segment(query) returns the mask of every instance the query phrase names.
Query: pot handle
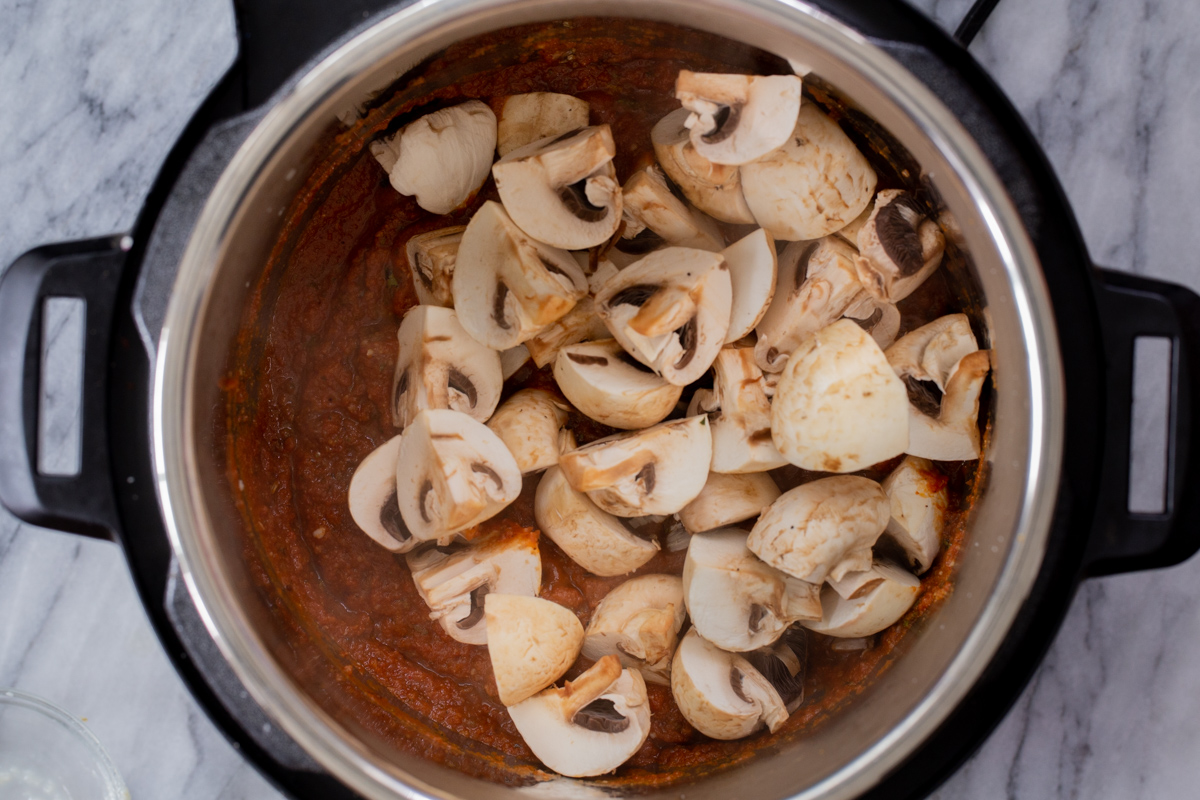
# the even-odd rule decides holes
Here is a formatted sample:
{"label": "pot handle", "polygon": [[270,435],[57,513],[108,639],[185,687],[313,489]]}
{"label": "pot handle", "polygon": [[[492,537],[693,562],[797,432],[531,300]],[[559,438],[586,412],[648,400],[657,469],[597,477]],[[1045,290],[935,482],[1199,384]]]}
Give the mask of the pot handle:
{"label": "pot handle", "polygon": [[[0,383],[0,427],[5,445],[0,451],[0,503],[18,518],[33,525],[112,540],[119,529],[107,441],[106,377],[112,314],[126,256],[120,236],[44,246],[31,250],[16,260],[0,279],[0,375],[6,376]],[[81,298],[86,302],[82,384],[80,466],[75,475],[42,475],[38,469],[38,414],[41,390],[42,322],[45,299],[54,297]]]}
{"label": "pot handle", "polygon": [[[1200,418],[1196,404],[1200,399],[1200,296],[1181,286],[1123,272],[1099,270],[1098,301],[1107,366],[1106,456],[1101,467],[1100,500],[1085,563],[1086,575],[1095,576],[1172,566],[1187,559],[1200,549]],[[1134,346],[1138,337],[1162,337],[1172,342],[1165,503],[1163,513],[1139,513],[1128,510],[1132,421]]]}

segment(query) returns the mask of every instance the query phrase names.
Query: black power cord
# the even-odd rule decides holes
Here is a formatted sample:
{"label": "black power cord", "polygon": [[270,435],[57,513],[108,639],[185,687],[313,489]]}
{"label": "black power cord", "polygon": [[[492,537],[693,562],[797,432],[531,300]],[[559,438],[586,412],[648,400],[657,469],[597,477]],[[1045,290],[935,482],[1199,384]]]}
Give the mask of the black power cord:
{"label": "black power cord", "polygon": [[1000,0],[976,0],[959,25],[953,36],[965,47],[971,43]]}

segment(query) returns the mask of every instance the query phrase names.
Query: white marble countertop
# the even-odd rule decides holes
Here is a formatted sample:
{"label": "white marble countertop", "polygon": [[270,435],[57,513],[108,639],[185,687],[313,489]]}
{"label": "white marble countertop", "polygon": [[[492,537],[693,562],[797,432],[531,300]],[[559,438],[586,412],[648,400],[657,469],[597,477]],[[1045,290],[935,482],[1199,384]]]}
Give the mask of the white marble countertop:
{"label": "white marble countertop", "polygon": [[[0,266],[37,244],[123,231],[130,227],[161,161],[186,121],[234,56],[230,0],[0,0]],[[1195,144],[1200,110],[1200,8],[1191,0],[1004,0],[971,49],[1012,98],[1044,146],[1070,197],[1094,259],[1112,267],[1167,278],[1200,290],[1199,151]],[[1016,706],[981,750],[935,796],[941,800],[979,797],[1120,799],[1196,796],[1200,775],[1195,743],[1200,739],[1200,620],[1200,558],[1170,570],[1088,581],[1081,589],[1052,650]],[[221,737],[186,691],[157,645],[116,546],[31,528],[0,512],[0,683],[44,695],[85,718],[124,774],[134,797],[196,800],[280,797]],[[969,5],[969,0],[921,0],[917,4],[952,29]]]}

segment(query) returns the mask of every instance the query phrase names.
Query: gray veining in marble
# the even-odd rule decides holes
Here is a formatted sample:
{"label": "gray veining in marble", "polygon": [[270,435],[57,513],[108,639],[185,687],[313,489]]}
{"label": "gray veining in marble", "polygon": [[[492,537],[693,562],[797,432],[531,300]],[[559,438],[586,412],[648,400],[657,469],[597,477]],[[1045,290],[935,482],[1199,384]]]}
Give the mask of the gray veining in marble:
{"label": "gray veining in marble", "polygon": [[[186,120],[234,57],[230,0],[0,0],[0,266],[36,244],[128,230],[162,159]],[[1200,8],[1191,0],[1004,0],[971,49],[1012,98],[1044,146],[1077,213],[1087,243],[1098,263],[1200,287],[1200,186],[1195,141],[1200,105]],[[939,800],[988,797],[1116,799],[1196,796],[1200,775],[1195,743],[1200,740],[1200,615],[1195,612],[1200,576],[1199,559],[1171,570],[1090,581],[1083,586],[1047,659],[1015,707],[979,752],[934,795]],[[279,795],[222,739],[176,678],[145,619],[119,551],[111,545],[30,528],[0,512],[0,682],[47,696],[85,718],[122,770],[135,798],[275,798]],[[917,5],[953,30],[971,0],[920,0]]]}

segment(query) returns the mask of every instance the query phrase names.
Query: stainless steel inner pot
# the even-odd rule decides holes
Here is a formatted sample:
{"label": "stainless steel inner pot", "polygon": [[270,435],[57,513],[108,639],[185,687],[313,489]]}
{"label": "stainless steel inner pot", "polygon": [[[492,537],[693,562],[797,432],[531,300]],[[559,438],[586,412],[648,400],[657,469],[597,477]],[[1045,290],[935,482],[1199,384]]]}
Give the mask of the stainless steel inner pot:
{"label": "stainless steel inner pot", "polygon": [[[950,597],[909,634],[903,656],[837,718],[773,752],[685,787],[690,800],[746,796],[748,786],[762,798],[849,798],[873,785],[916,748],[954,708],[990,661],[1039,571],[1050,523],[1062,456],[1063,384],[1054,319],[1036,254],[1003,187],[974,141],[933,93],[864,37],[802,2],[777,0],[431,0],[400,11],[349,41],[283,92],[231,162],[208,200],[181,262],[158,352],[154,390],[153,436],[160,503],[189,589],[211,633],[240,679],[268,713],[325,768],[365,797],[515,798],[613,796],[584,782],[561,779],[530,787],[508,789],[390,749],[341,715],[323,687],[299,682],[283,637],[248,574],[241,538],[242,519],[233,503],[216,416],[223,403],[219,387],[248,293],[279,234],[281,215],[312,163],[314,144],[340,114],[456,40],[514,25],[583,16],[624,16],[686,25],[777,54],[835,86],[843,99],[867,112],[913,155],[958,228],[981,293],[987,345],[994,349],[993,435],[986,455],[986,491],[979,501]],[[679,797],[678,786],[648,797]]]}

